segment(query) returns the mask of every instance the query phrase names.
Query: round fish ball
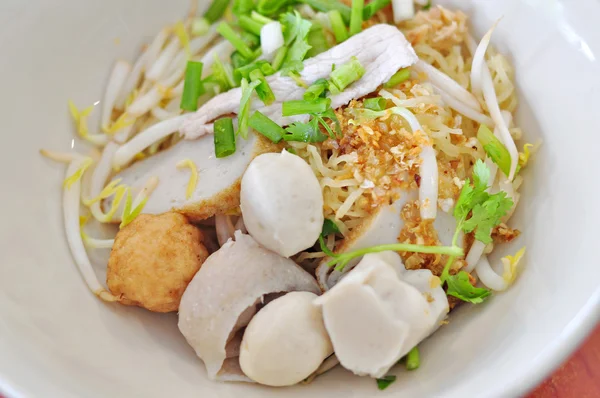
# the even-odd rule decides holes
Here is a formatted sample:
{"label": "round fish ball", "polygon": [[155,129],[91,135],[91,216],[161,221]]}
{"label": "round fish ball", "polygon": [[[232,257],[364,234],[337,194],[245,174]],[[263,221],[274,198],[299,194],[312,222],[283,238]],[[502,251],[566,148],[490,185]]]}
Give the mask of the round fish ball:
{"label": "round fish ball", "polygon": [[239,358],[242,371],[251,379],[262,384],[272,386],[286,386],[295,384],[310,376],[333,351],[332,345],[324,325],[320,308],[312,303],[317,296],[313,293],[307,292],[291,292],[269,303],[258,312],[250,322],[244,333]]}
{"label": "round fish ball", "polygon": [[301,158],[284,150],[282,153],[261,154],[252,161],[242,178],[241,187],[241,208],[246,228],[252,237],[265,247],[285,257],[291,256],[314,245],[321,232],[324,219],[323,214],[323,199],[320,185],[310,166]]}

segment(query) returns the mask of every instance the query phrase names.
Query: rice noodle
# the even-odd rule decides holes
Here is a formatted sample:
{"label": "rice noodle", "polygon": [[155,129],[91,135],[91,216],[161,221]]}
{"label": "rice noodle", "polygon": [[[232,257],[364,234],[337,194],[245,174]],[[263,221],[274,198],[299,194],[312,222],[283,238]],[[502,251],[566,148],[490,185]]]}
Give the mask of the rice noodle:
{"label": "rice noodle", "polygon": [[[96,276],[85,249],[80,231],[80,206],[81,184],[80,180],[75,180],[69,188],[65,186],[63,194],[63,208],[64,222],[67,240],[74,260],[90,290],[96,295],[103,300],[113,302],[119,299],[111,294],[105,287],[101,285]],[[82,165],[85,160],[83,157],[78,157],[69,164],[66,174],[67,178],[75,173]]]}
{"label": "rice noodle", "polygon": [[171,119],[165,120],[153,125],[146,130],[140,133],[128,142],[120,147],[116,152],[113,159],[113,167],[118,169],[129,163],[134,158],[136,154],[141,152],[147,148],[153,143],[162,139],[178,131],[184,121],[189,115],[186,114],[175,117]]}
{"label": "rice noodle", "polygon": [[101,123],[101,128],[106,129],[110,124],[112,113],[116,100],[119,96],[123,88],[125,82],[131,70],[131,66],[127,61],[118,60],[115,64],[109,78],[102,104]]}

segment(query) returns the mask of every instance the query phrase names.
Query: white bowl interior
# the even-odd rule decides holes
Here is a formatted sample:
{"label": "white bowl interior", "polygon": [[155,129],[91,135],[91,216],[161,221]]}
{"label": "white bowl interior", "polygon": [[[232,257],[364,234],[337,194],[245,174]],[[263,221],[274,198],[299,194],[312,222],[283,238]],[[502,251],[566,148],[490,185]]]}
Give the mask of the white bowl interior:
{"label": "white bowl interior", "polygon": [[155,315],[140,309],[102,303],[88,292],[72,261],[63,232],[60,202],[63,167],[39,157],[38,148],[67,150],[76,145],[66,106],[68,98],[82,105],[99,101],[112,63],[118,57],[132,60],[142,42],[147,42],[161,26],[178,20],[187,10],[189,1],[133,0],[105,0],[101,2],[70,0],[0,1],[2,103],[5,142],[2,148],[0,175],[3,183],[1,240],[3,264],[0,268],[0,394],[74,397],[137,396],[153,397],[170,396],[271,397],[282,396],[378,397],[383,396],[517,396],[535,384],[568,354],[598,320],[600,268],[596,257],[598,208],[597,160],[599,140],[596,132],[600,87],[600,69],[595,57],[600,55],[600,35],[594,15],[600,15],[600,3],[593,0],[568,1],[526,0],[446,0],[468,12],[479,36],[500,16],[504,16],[494,36],[494,43],[514,60],[520,94],[519,124],[523,127],[528,141],[544,141],[524,175],[526,180],[515,223],[524,232],[517,242],[503,250],[513,252],[524,244],[527,248],[525,269],[513,288],[478,306],[464,306],[452,314],[449,323],[422,345],[422,367],[412,374],[396,368],[399,380],[384,392],[377,391],[374,381],[336,369],[310,385],[281,390],[243,384],[220,384],[207,381],[203,366],[177,330],[175,315]]}

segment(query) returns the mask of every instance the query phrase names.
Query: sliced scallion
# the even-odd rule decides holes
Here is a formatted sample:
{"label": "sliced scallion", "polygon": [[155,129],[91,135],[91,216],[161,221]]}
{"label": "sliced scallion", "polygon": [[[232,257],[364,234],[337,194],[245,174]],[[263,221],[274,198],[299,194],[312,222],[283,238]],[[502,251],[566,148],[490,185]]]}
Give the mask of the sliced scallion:
{"label": "sliced scallion", "polygon": [[284,46],[279,48],[275,54],[275,56],[273,59],[272,65],[273,67],[276,71],[280,69],[285,59],[287,52],[288,48]]}
{"label": "sliced scallion", "polygon": [[250,81],[250,73],[258,68],[264,76],[268,76],[274,74],[275,70],[266,60],[260,60],[255,62],[239,67],[234,70],[234,78],[239,82],[243,77]]}
{"label": "sliced scallion", "polygon": [[275,96],[264,76],[260,69],[256,69],[249,73],[250,81],[254,82],[258,81],[260,84],[256,86],[255,90],[259,98],[265,105],[269,105],[275,101]]}
{"label": "sliced scallion", "polygon": [[224,38],[230,42],[237,51],[243,56],[248,59],[253,59],[254,53],[250,47],[246,43],[232,28],[227,22],[222,22],[218,25],[217,30]]}
{"label": "sliced scallion", "polygon": [[248,130],[248,123],[252,93],[255,89],[260,83],[260,81],[255,81],[250,83],[244,78],[241,83],[242,96],[240,102],[240,106],[238,114],[238,129],[237,133],[245,139],[247,138]]}
{"label": "sliced scallion", "polygon": [[420,365],[420,356],[418,348],[415,345],[409,352],[406,356],[406,369],[410,371],[411,370],[416,370]]}
{"label": "sliced scallion", "polygon": [[232,11],[234,15],[239,16],[246,14],[248,14],[253,10],[255,5],[253,0],[233,0],[233,2]]}
{"label": "sliced scallion", "polygon": [[210,28],[210,22],[205,18],[195,18],[192,23],[191,31],[193,36],[200,36],[206,34]]}
{"label": "sliced scallion", "polygon": [[350,27],[349,31],[351,36],[361,32],[362,31],[363,13],[364,4],[364,0],[352,0],[351,16],[350,21]]}
{"label": "sliced scallion", "polygon": [[352,57],[351,61],[336,68],[330,75],[330,81],[340,92],[344,90],[347,86],[360,79],[364,75],[365,71],[364,67],[360,63],[356,57]]}
{"label": "sliced scallion", "polygon": [[332,10],[336,10],[339,11],[342,17],[347,24],[351,18],[351,8],[341,2],[337,0],[300,0],[301,3],[307,4],[313,8],[319,11],[324,12],[328,12]]}
{"label": "sliced scallion", "polygon": [[330,105],[331,100],[327,98],[319,98],[311,101],[303,100],[296,100],[286,101],[282,103],[282,116],[291,116],[295,115],[306,114],[321,113],[327,111]]}
{"label": "sliced scallion", "polygon": [[393,87],[409,79],[411,73],[409,68],[404,68],[402,69],[401,69],[392,76],[388,82],[384,83],[384,87],[388,88]]}
{"label": "sliced scallion", "polygon": [[288,3],[288,0],[259,0],[256,8],[259,13],[265,15],[273,15]]}
{"label": "sliced scallion", "polygon": [[257,110],[250,118],[248,123],[250,127],[266,137],[272,141],[272,142],[277,143],[281,141],[285,133],[284,129],[272,120]]}
{"label": "sliced scallion", "polygon": [[341,13],[337,10],[328,11],[328,15],[331,26],[337,43],[340,43],[344,41],[348,38],[348,32],[345,24],[342,17]]}
{"label": "sliced scallion", "polygon": [[217,158],[224,158],[234,153],[236,149],[235,137],[232,118],[228,117],[215,120],[214,127],[214,138],[215,154]]}
{"label": "sliced scallion", "polygon": [[328,85],[328,81],[322,78],[317,80],[312,84],[308,88],[305,92],[303,96],[304,100],[311,101],[325,96]]}
{"label": "sliced scallion", "polygon": [[381,111],[385,109],[387,104],[387,100],[381,97],[376,97],[374,98],[369,98],[365,100],[363,104],[365,108],[375,111]]}
{"label": "sliced scallion", "polygon": [[209,23],[213,23],[218,20],[222,17],[230,2],[230,0],[213,0],[207,11],[205,12],[204,17]]}
{"label": "sliced scallion", "polygon": [[242,15],[238,17],[238,22],[241,28],[245,30],[258,36],[260,33],[262,26],[264,26],[264,23],[259,22],[246,15]]}
{"label": "sliced scallion", "polygon": [[249,61],[244,57],[237,51],[234,51],[231,55],[231,62],[232,66],[234,69],[234,78],[235,76],[235,70],[239,68],[243,67],[249,64]]}
{"label": "sliced scallion", "polygon": [[188,61],[186,67],[183,92],[180,104],[181,109],[189,111],[196,111],[197,109],[198,99],[203,92],[202,75],[203,64],[200,62]]}
{"label": "sliced scallion", "polygon": [[367,20],[373,17],[377,12],[385,7],[389,4],[390,4],[391,0],[374,0],[370,2],[364,7],[363,14],[363,20]]}
{"label": "sliced scallion", "polygon": [[274,20],[265,16],[258,12],[254,11],[252,11],[251,14],[251,18],[254,20],[263,24],[268,24],[266,23],[274,22]]}
{"label": "sliced scallion", "polygon": [[502,172],[507,176],[509,175],[511,163],[511,157],[509,152],[505,145],[499,140],[487,126],[482,124],[479,128],[477,135],[477,137],[486,153],[494,163],[496,163]]}

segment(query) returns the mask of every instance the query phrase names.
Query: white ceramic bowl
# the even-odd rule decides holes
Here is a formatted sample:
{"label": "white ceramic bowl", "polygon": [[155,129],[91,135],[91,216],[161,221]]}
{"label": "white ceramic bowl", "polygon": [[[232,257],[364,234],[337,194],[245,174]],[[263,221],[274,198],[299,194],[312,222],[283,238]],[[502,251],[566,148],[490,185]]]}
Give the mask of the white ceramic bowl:
{"label": "white ceramic bowl", "polygon": [[464,306],[451,315],[450,323],[422,345],[422,368],[409,374],[398,368],[399,380],[383,393],[377,390],[372,379],[353,377],[339,368],[309,385],[281,390],[243,384],[219,384],[208,381],[202,365],[177,330],[175,315],[155,315],[140,309],[105,304],[89,293],[73,263],[63,234],[60,201],[63,168],[38,156],[38,148],[70,149],[73,136],[66,105],[69,97],[84,105],[99,100],[112,62],[119,56],[131,60],[140,43],[149,39],[163,25],[177,20],[187,11],[188,1],[140,0],[1,0],[0,5],[0,71],[2,143],[0,160],[2,264],[0,268],[0,392],[7,396],[82,397],[277,397],[324,396],[333,397],[514,397],[534,386],[568,355],[597,322],[600,297],[598,250],[598,159],[600,144],[597,131],[600,106],[600,70],[596,57],[600,56],[599,2],[594,0],[457,0],[450,2],[468,12],[478,34],[482,34],[499,16],[504,16],[493,41],[502,50],[510,53],[516,67],[521,102],[518,119],[529,141],[543,140],[543,145],[526,172],[522,201],[515,219],[524,234],[511,250],[527,245],[526,268],[514,287],[479,306]]}

